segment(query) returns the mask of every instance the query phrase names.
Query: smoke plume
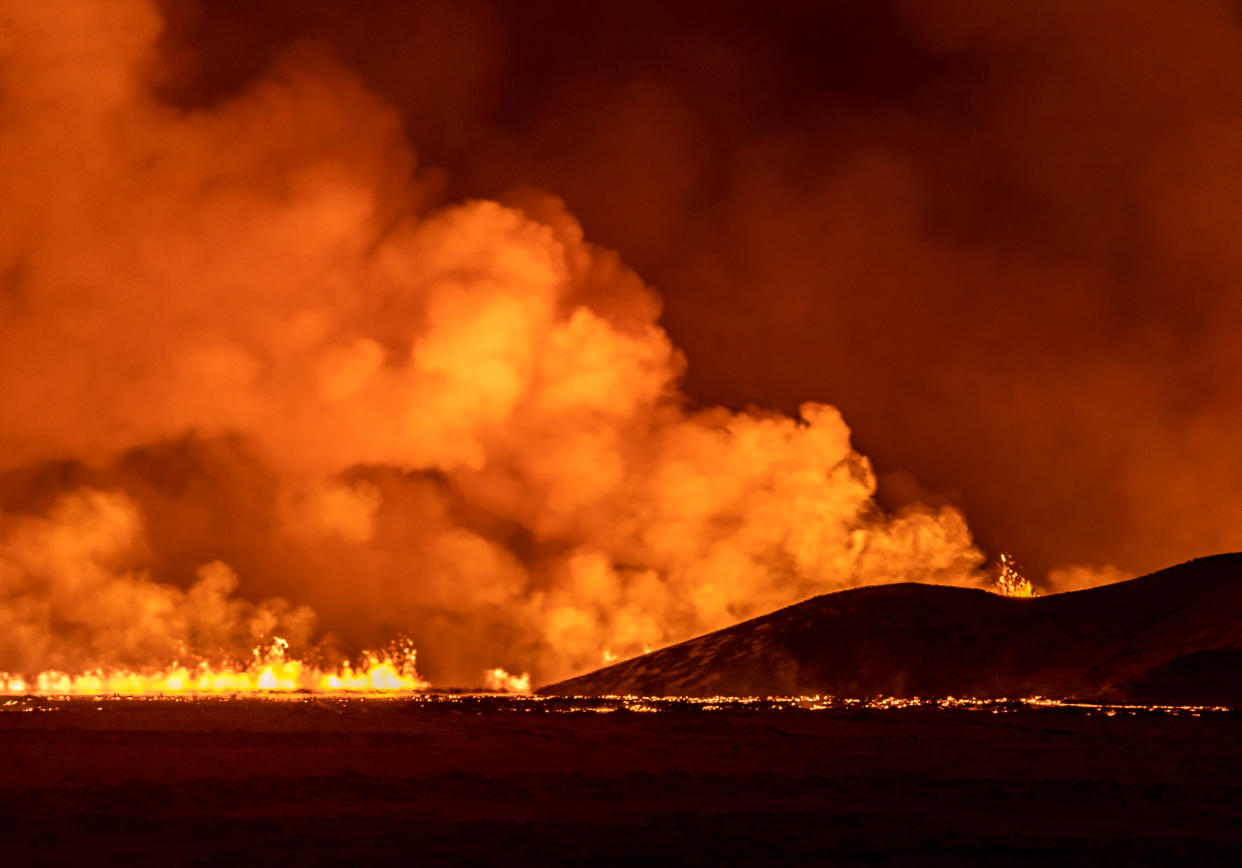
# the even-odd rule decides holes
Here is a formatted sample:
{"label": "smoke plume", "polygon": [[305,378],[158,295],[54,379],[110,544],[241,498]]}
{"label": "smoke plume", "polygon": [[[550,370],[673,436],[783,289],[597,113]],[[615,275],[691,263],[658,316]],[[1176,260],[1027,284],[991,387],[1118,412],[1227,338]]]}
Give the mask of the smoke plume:
{"label": "smoke plume", "polygon": [[1117,0],[828,0],[733,4],[664,0],[566,4],[555,0],[198,1],[168,0],[174,14],[162,49],[178,73],[163,92],[181,106],[211,105],[250,86],[259,70],[301,37],[325,42],[394,107],[425,160],[447,169],[430,186],[452,198],[493,198],[518,183],[539,185],[560,195],[594,242],[616,249],[665,299],[661,323],[689,361],[682,387],[694,404],[757,405],[793,412],[807,399],[833,404],[849,419],[856,446],[881,470],[878,498],[889,507],[932,499],[963,509],[981,546],[1014,552],[1042,588],[1059,587],[1051,571],[1076,564],[1097,575],[1144,573],[1199,555],[1242,548],[1242,467],[1235,447],[1242,414],[1238,244],[1242,28],[1236,0],[1136,3]]}
{"label": "smoke plume", "polygon": [[420,647],[420,667],[434,682],[476,683],[493,666],[548,680],[762,612],[821,591],[884,580],[973,581],[980,557],[957,510],[913,505],[887,516],[873,502],[877,481],[835,408],[812,402],[793,415],[690,408],[677,386],[685,363],[659,324],[660,300],[615,254],[590,244],[560,201],[527,187],[503,199],[437,204],[438,176],[418,169],[400,115],[321,48],[296,46],[238,91],[199,107],[159,99],[161,15],[146,1],[4,3],[0,41],[0,471],[0,671],[165,663],[177,656],[235,654],[276,633],[302,647],[323,640],[354,650],[405,633]]}

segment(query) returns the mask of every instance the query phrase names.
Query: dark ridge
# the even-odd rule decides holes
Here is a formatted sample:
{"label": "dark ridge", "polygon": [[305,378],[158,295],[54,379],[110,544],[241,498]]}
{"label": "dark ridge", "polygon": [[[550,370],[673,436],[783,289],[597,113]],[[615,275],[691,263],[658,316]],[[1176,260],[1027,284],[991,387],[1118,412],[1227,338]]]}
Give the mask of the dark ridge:
{"label": "dark ridge", "polygon": [[1036,695],[1104,701],[1173,702],[1180,704],[1242,705],[1242,554],[1224,554],[1195,560],[1126,582],[1032,599],[1006,598],[983,590],[910,583],[859,588],[823,595],[748,621],[539,689],[541,695],[752,696],[805,695],[927,697],[938,696],[1015,697]]}

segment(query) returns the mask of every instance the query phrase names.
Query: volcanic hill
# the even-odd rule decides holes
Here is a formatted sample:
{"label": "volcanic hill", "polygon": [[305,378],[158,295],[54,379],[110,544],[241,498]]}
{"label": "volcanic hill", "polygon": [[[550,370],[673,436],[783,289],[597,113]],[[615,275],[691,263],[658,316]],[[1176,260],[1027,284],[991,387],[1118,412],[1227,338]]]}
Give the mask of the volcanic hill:
{"label": "volcanic hill", "polygon": [[895,696],[1021,697],[1034,695],[1118,702],[1242,705],[1242,554],[1224,554],[1195,560],[1142,577],[1106,586],[1036,598],[1011,598],[976,589],[908,583],[858,588],[819,596],[761,617],[539,689],[542,695],[750,696],[831,695],[846,697]]}

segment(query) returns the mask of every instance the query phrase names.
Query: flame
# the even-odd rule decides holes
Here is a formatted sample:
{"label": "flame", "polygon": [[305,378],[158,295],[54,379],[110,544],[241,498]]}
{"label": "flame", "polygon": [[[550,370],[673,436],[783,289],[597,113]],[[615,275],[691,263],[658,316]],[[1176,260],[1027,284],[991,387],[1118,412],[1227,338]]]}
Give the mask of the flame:
{"label": "flame", "polygon": [[0,673],[0,694],[18,695],[121,696],[253,694],[259,695],[296,691],[333,692],[414,692],[426,690],[430,685],[418,676],[415,666],[416,652],[409,640],[403,639],[393,644],[383,653],[365,652],[358,668],[346,663],[334,669],[325,669],[288,657],[288,641],[274,636],[271,644],[254,648],[252,664],[244,668],[215,667],[203,662],[191,668],[175,664],[164,670],[142,672],[122,669],[96,670],[74,675],[63,671],[47,670],[28,678],[18,674]]}
{"label": "flame", "polygon": [[994,591],[1001,595],[1011,597],[1036,597],[1036,592],[1031,582],[1021,574],[1016,561],[1013,556],[1007,553],[1001,553],[999,557],[1000,569],[995,581]]}
{"label": "flame", "polygon": [[529,673],[524,673],[519,676],[512,675],[502,668],[497,667],[486,671],[484,675],[485,684],[489,690],[511,693],[530,693],[531,685]]}

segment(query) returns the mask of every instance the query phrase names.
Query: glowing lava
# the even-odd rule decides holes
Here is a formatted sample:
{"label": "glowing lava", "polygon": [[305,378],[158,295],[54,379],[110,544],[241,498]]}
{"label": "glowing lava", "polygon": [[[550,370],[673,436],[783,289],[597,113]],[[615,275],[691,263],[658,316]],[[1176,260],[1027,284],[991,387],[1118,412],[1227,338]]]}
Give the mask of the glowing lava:
{"label": "glowing lava", "polygon": [[994,588],[995,592],[1004,596],[1015,597],[1036,597],[1036,592],[1031,582],[1022,575],[1018,569],[1014,557],[1007,553],[1002,553],[999,557],[1001,569],[996,579]]}
{"label": "glowing lava", "polygon": [[415,668],[416,652],[409,640],[396,641],[385,653],[364,652],[362,661],[356,668],[348,663],[333,669],[326,669],[287,657],[288,642],[277,636],[270,645],[254,649],[254,663],[244,667],[214,667],[205,663],[190,667],[175,664],[161,671],[99,670],[76,675],[49,669],[30,678],[0,672],[0,693],[22,695],[78,695],[85,696],[118,695],[128,696],[175,695],[266,694],[297,691],[332,692],[414,692],[426,690],[430,685],[419,677]]}

